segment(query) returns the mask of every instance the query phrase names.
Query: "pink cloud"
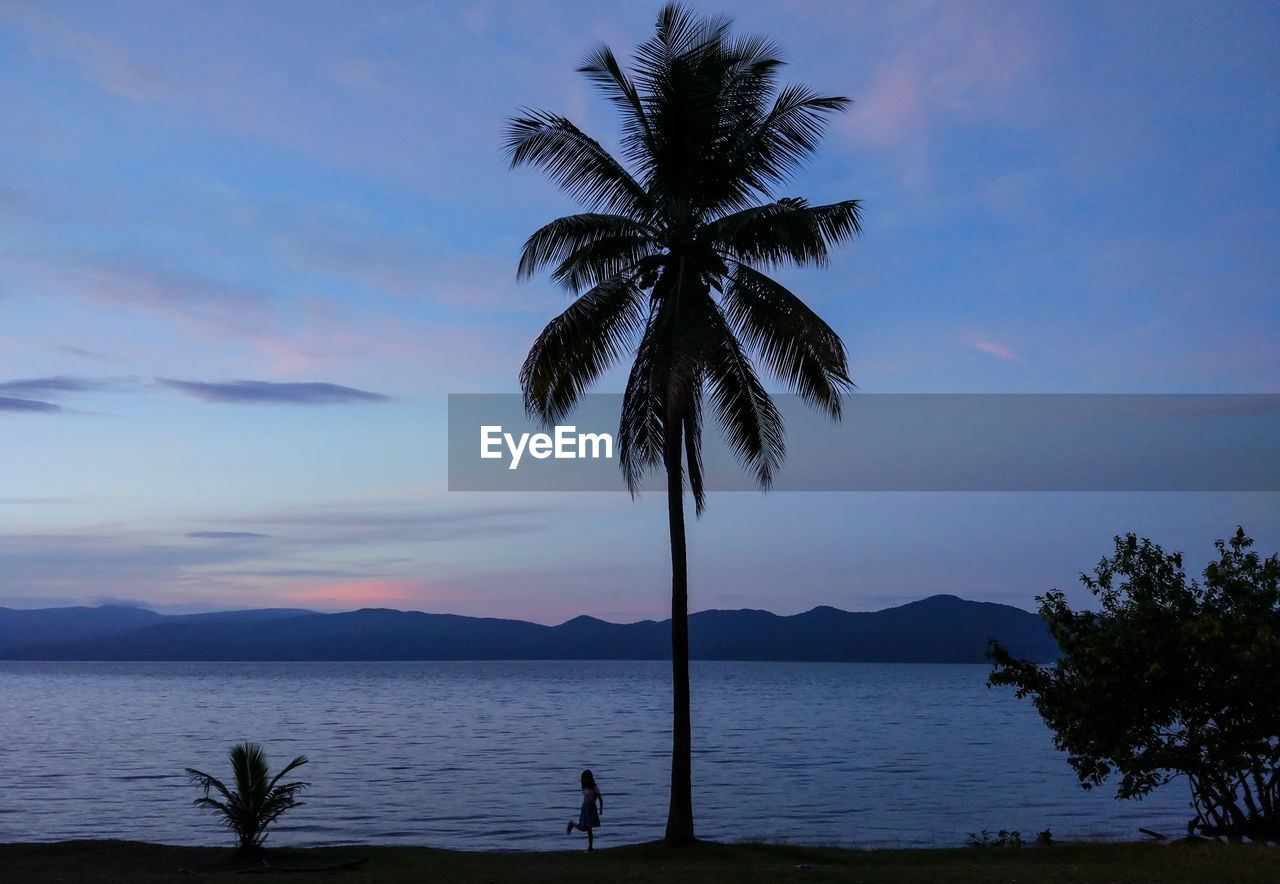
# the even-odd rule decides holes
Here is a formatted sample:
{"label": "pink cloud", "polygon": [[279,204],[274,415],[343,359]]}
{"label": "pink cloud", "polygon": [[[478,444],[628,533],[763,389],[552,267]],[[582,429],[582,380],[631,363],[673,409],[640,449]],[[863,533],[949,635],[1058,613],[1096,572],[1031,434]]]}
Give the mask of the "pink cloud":
{"label": "pink cloud", "polygon": [[847,118],[847,130],[858,139],[880,147],[896,145],[908,139],[923,135],[926,129],[925,108],[915,72],[906,64],[899,63],[889,65],[881,69],[866,97],[859,100],[854,111]]}
{"label": "pink cloud", "polygon": [[429,601],[431,593],[429,584],[423,579],[390,577],[347,581],[317,585],[284,593],[284,598],[293,603],[322,605],[328,607],[370,606],[410,602],[417,604]]}
{"label": "pink cloud", "polygon": [[874,148],[893,152],[909,181],[927,180],[930,139],[939,127],[951,123],[1008,123],[1010,117],[1035,111],[1035,105],[1024,100],[1030,89],[1039,88],[1033,75],[1038,53],[1038,26],[1029,10],[987,13],[974,6],[944,5],[906,13],[885,23],[886,43],[899,46],[873,72],[869,86],[855,96],[855,107],[837,124],[851,139]]}
{"label": "pink cloud", "polygon": [[978,350],[989,355],[1005,360],[1015,362],[1022,362],[1021,357],[1009,347],[992,341],[982,339],[973,341],[973,347]]}

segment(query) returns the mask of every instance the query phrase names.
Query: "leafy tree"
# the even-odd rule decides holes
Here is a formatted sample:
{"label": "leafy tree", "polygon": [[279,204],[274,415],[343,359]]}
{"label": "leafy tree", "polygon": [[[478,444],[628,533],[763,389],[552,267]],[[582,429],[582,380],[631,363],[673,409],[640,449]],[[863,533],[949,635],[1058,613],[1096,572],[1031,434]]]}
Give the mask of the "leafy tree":
{"label": "leafy tree", "polygon": [[666,472],[672,569],[672,643],[674,710],[671,797],[665,840],[673,844],[693,841],[690,765],[686,550],[683,495],[685,471],[698,515],[705,506],[701,459],[705,391],[733,452],[766,488],[785,455],[783,421],[753,366],[752,354],[804,400],[838,420],[842,393],[851,387],[844,348],[837,334],[793,293],[757,268],[827,264],[830,248],[860,233],[857,200],[814,206],[800,198],[772,196],[815,150],[830,115],[847,107],[846,98],[825,96],[803,85],[778,86],[779,50],[766,38],[733,36],[727,18],[699,19],[675,4],[659,13],[655,36],[638,47],[628,74],[606,45],[593,51],[579,68],[622,115],[621,161],[560,114],[529,110],[508,122],[505,145],[513,167],[532,163],[583,204],[586,212],[556,219],[533,233],[524,245],[517,275],[526,279],[544,267],[577,298],[536,338],[519,377],[528,411],[550,426],[569,413],[593,380],[628,352],[635,354],[623,398],[619,435],[620,464],[633,495],[647,471],[661,466]]}
{"label": "leafy tree", "polygon": [[1101,611],[1072,611],[1060,590],[1039,597],[1041,612],[1064,655],[1049,667],[1015,659],[995,641],[988,652],[995,665],[988,684],[1014,686],[1019,698],[1030,696],[1086,789],[1119,774],[1117,798],[1141,797],[1181,775],[1188,779],[1195,813],[1187,832],[1257,840],[1280,840],[1280,558],[1260,559],[1241,527],[1229,542],[1215,541],[1219,559],[1206,566],[1203,585],[1186,579],[1180,554],[1166,554],[1159,546],[1131,534],[1115,538],[1115,554],[1080,579],[1101,602]]}
{"label": "leafy tree", "polygon": [[[241,851],[260,848],[265,839],[267,827],[285,811],[301,804],[295,796],[310,785],[304,782],[278,783],[282,777],[309,761],[305,755],[298,756],[273,777],[269,777],[268,764],[262,747],[257,743],[245,742],[232,747],[228,753],[234,776],[234,791],[217,778],[193,768],[184,769],[193,783],[204,790],[204,795],[194,801],[194,805],[209,807],[222,817],[223,823],[237,835]],[[223,796],[221,801],[210,796],[212,790]]]}

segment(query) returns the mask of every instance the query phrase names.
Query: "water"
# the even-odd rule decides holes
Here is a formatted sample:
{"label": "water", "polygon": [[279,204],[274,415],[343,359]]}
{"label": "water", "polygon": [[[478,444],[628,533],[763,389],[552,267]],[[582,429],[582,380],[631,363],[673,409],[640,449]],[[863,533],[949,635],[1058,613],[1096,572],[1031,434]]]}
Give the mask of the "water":
{"label": "water", "polygon": [[[660,839],[669,787],[670,715],[669,666],[661,662],[571,662],[233,663],[0,663],[0,842],[112,837],[181,844],[229,844],[213,815],[190,804],[198,794],[182,773],[189,765],[229,780],[226,750],[235,741],[264,743],[273,772],[298,753],[312,760],[292,777],[311,781],[304,806],[284,814],[271,830],[271,845],[416,844],[466,849],[558,849],[578,844],[564,836],[564,823],[578,814],[580,770],[591,766],[605,797],[600,846]],[[1030,703],[984,686],[987,666],[693,662],[694,818],[700,838],[866,846],[961,845],[970,831],[1016,829],[1026,838],[1048,827],[1058,839],[1137,837],[1140,825],[1177,835],[1188,817],[1186,785],[1174,783],[1142,802],[1115,802],[1110,788],[1084,793]]]}

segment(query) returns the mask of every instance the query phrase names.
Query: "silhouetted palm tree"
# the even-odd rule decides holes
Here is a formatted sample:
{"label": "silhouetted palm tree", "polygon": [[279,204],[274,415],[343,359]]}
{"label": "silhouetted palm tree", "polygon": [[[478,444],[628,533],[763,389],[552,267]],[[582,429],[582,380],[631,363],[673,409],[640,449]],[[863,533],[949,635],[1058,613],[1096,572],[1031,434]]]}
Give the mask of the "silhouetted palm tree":
{"label": "silhouetted palm tree", "polygon": [[[185,768],[190,779],[204,790],[204,795],[194,801],[194,805],[210,807],[222,817],[225,825],[237,834],[241,851],[259,848],[265,839],[267,827],[286,810],[302,804],[294,797],[310,784],[303,782],[277,784],[283,776],[309,761],[305,755],[298,756],[271,779],[263,748],[257,743],[246,742],[232,747],[229,752],[234,778],[234,792],[216,778],[193,768]],[[225,799],[220,801],[209,796],[213,789]]]}
{"label": "silhouetted palm tree", "polygon": [[802,85],[777,86],[778,48],[765,38],[733,36],[725,18],[700,19],[675,4],[660,12],[655,36],[637,48],[631,73],[624,72],[607,45],[591,52],[580,69],[622,113],[622,162],[566,118],[546,111],[526,111],[508,122],[505,145],[513,167],[533,163],[584,204],[586,212],[556,219],[534,233],[524,245],[517,275],[527,279],[543,267],[578,297],[536,338],[519,377],[528,411],[550,425],[561,420],[600,373],[634,347],[634,358],[623,401],[618,446],[624,477],[633,494],[647,471],[661,464],[666,470],[672,566],[673,749],[667,843],[693,841],[687,621],[687,576],[683,498],[685,469],[698,515],[704,507],[701,447],[704,390],[737,458],[767,488],[784,455],[783,420],[752,365],[752,353],[803,399],[838,420],[842,393],[851,387],[843,344],[835,332],[790,291],[756,267],[827,264],[829,248],[860,233],[858,200],[813,207],[801,198],[774,198],[770,189],[786,181],[816,148],[829,115],[847,106],[846,98],[823,96]]}

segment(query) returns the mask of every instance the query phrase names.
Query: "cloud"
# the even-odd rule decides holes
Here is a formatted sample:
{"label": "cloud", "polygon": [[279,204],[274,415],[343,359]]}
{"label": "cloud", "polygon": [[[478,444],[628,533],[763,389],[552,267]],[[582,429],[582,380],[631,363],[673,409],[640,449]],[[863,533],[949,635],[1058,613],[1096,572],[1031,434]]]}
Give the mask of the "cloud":
{"label": "cloud", "polygon": [[93,604],[97,606],[115,606],[146,609],[152,609],[152,605],[147,601],[130,598],[107,595],[93,596]]}
{"label": "cloud", "polygon": [[274,568],[252,569],[241,568],[234,572],[236,577],[243,578],[266,578],[270,579],[289,578],[356,578],[366,576],[363,572],[342,568]]}
{"label": "cloud", "polygon": [[119,361],[116,357],[79,347],[68,345],[59,345],[56,350],[64,354],[100,362],[114,362]]}
{"label": "cloud", "polygon": [[24,396],[56,395],[66,393],[111,391],[120,389],[125,385],[119,380],[64,376],[22,379],[0,383],[0,393],[9,393]]}
{"label": "cloud", "polygon": [[222,403],[292,404],[303,405],[325,405],[355,402],[388,402],[388,397],[381,394],[333,384],[317,382],[293,383],[241,380],[222,382],[202,382],[167,379],[157,379],[159,383],[182,394],[207,402]]}
{"label": "cloud", "polygon": [[408,226],[398,220],[390,225],[361,208],[339,204],[280,203],[259,212],[257,220],[266,240],[289,264],[309,274],[344,282],[364,297],[386,295],[438,304],[518,312],[541,312],[561,302],[555,286],[520,287],[514,273],[516,248],[505,243],[487,243],[479,249],[462,249],[446,241],[428,225]]}
{"label": "cloud", "polygon": [[65,410],[56,404],[42,401],[20,398],[0,396],[0,412],[29,413],[59,413]]}
{"label": "cloud", "polygon": [[189,544],[161,543],[146,535],[127,532],[89,533],[62,530],[62,532],[0,534],[0,560],[4,563],[6,590],[16,595],[84,597],[86,588],[92,587],[101,595],[135,595],[141,593],[156,597],[198,584],[208,567],[233,566],[246,560],[245,552],[239,544]]}
{"label": "cloud", "polygon": [[180,605],[198,608],[259,607],[314,600],[332,607],[389,604],[451,608],[474,601],[465,591],[446,597],[447,566],[453,550],[427,554],[424,544],[470,542],[483,551],[506,538],[547,529],[549,511],[544,507],[458,507],[449,502],[438,509],[370,506],[302,508],[295,510],[228,515],[226,520],[201,516],[176,537],[171,528],[130,530],[112,528],[42,532],[0,533],[0,559],[5,575],[4,598],[23,599],[21,606],[30,608],[32,599],[64,600],[63,604],[98,603],[104,596],[148,600],[152,606]]}
{"label": "cloud", "polygon": [[424,543],[478,539],[501,538],[545,530],[548,518],[546,508],[490,507],[471,510],[451,509],[444,511],[386,508],[354,509],[311,509],[241,517],[238,523],[251,522],[258,526],[269,526],[280,543],[291,537],[308,545],[328,548],[336,545],[403,542]]}
{"label": "cloud", "polygon": [[1033,10],[987,10],[967,5],[901,4],[882,23],[884,51],[853,110],[836,125],[856,142],[891,153],[910,186],[928,185],[931,175],[931,142],[946,134],[948,126],[1019,122],[1039,111],[1027,95],[1040,84],[1040,15]]}
{"label": "cloud", "polygon": [[126,389],[131,382],[114,379],[105,379],[63,376],[22,379],[0,383],[0,412],[53,414],[58,413],[67,413],[68,409],[38,397],[56,397],[62,394],[73,393],[110,391]]}
{"label": "cloud", "polygon": [[420,602],[430,599],[432,586],[428,581],[416,578],[399,578],[393,577],[352,580],[310,587],[289,593],[288,598],[290,602],[328,607],[373,606],[385,606],[389,603]]}
{"label": "cloud", "polygon": [[[1,285],[12,284],[15,291],[52,311],[62,299],[75,299],[91,311],[102,311],[101,327],[114,330],[121,323],[160,322],[174,326],[177,333],[139,333],[129,357],[130,362],[153,361],[160,353],[177,367],[189,363],[193,344],[217,355],[260,357],[263,361],[237,362],[234,372],[267,378],[295,378],[336,370],[362,377],[393,361],[403,377],[439,379],[464,372],[469,379],[481,374],[511,382],[521,365],[515,349],[533,336],[526,329],[490,324],[478,329],[472,322],[452,322],[397,300],[392,313],[381,309],[380,296],[392,297],[391,290],[360,289],[359,310],[332,296],[298,297],[288,293],[272,294],[269,288],[225,284],[203,274],[150,266],[157,260],[143,255],[116,255],[105,260],[56,245],[39,252],[0,249]],[[503,273],[465,284],[466,274],[458,269],[456,287],[439,282],[441,299],[456,304],[515,302],[513,283],[509,296],[489,292]],[[343,271],[308,266],[305,272],[331,279],[349,279]],[[538,291],[528,292],[530,304],[556,305],[560,298],[549,289],[540,301]],[[76,352],[70,355],[93,359],[93,351]],[[166,368],[159,372],[171,376],[183,368]],[[425,298],[437,289],[419,293]]]}
{"label": "cloud", "polygon": [[917,141],[922,138],[928,125],[925,112],[925,100],[915,72],[906,64],[892,64],[881,69],[867,95],[857,104],[856,117],[850,117],[845,127],[862,139],[879,147],[895,147],[906,141]]}
{"label": "cloud", "polygon": [[[353,402],[388,402],[390,398],[382,394],[330,383],[316,382],[303,383],[238,380],[223,382],[203,382],[158,378],[159,384],[182,394],[205,402],[316,405],[343,404]],[[66,410],[57,404],[29,397],[36,396],[50,397],[70,393],[117,391],[136,387],[137,383],[119,380],[63,376],[52,376],[0,382],[0,412],[45,413],[60,413]]]}
{"label": "cloud", "polygon": [[204,530],[200,531],[188,532],[185,536],[198,539],[230,540],[245,539],[266,538],[270,535],[260,533],[243,531],[212,531]]}
{"label": "cloud", "polygon": [[979,340],[973,342],[974,348],[989,355],[1005,360],[1015,362],[1022,362],[1021,358],[1017,353],[1007,346],[987,340]]}
{"label": "cloud", "polygon": [[271,311],[272,296],[254,288],[227,284],[197,273],[158,267],[156,258],[135,254],[121,254],[105,257],[84,253],[56,244],[37,250],[0,250],[8,283],[17,290],[46,301],[68,296],[100,308],[132,311],[143,316],[161,318],[190,331],[202,342],[242,341],[274,343],[280,321]]}
{"label": "cloud", "polygon": [[25,30],[33,46],[70,60],[82,69],[85,79],[101,89],[137,101],[154,100],[168,93],[168,85],[162,76],[133,57],[120,45],[73,26],[39,6],[19,3],[6,8],[0,18],[17,24]]}

